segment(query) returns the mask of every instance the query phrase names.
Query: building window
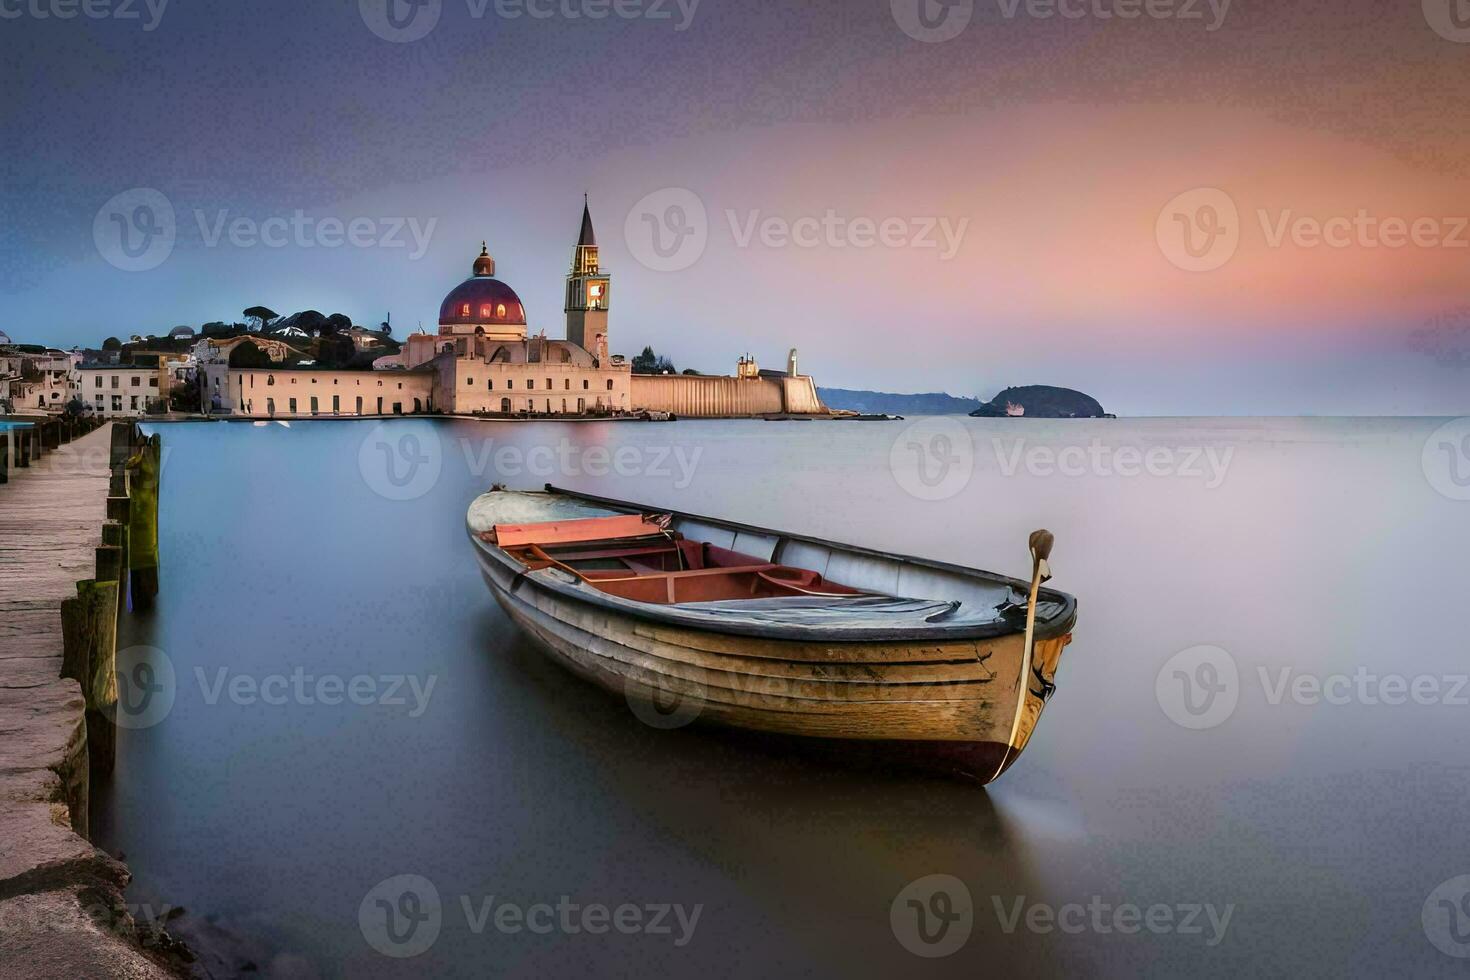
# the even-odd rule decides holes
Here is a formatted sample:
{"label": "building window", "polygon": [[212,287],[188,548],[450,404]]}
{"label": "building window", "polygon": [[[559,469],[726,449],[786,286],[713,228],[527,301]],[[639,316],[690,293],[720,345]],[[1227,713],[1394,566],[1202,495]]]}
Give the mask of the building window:
{"label": "building window", "polygon": [[584,391],[589,388],[589,380],[584,379],[582,383]]}
{"label": "building window", "polygon": [[113,389],[118,389],[120,386],[120,379],[118,375],[114,375],[109,378],[111,382],[110,387]]}
{"label": "building window", "polygon": [[501,412],[508,414],[512,411],[511,402],[511,398],[501,398]]}
{"label": "building window", "polygon": [[289,399],[289,408],[290,414],[295,415],[297,412],[297,401],[294,397]]}
{"label": "building window", "polygon": [[570,390],[570,379],[564,379],[564,390]]}
{"label": "building window", "polygon": [[506,385],[507,389],[513,389],[513,379],[507,379]]}
{"label": "building window", "polygon": [[489,319],[492,315],[492,308],[489,304],[481,306],[481,319]]}
{"label": "building window", "polygon": [[494,390],[494,383],[492,378],[487,381],[487,390]]}
{"label": "building window", "polygon": [[332,397],[332,410],[334,415],[340,413],[340,396],[334,394]]}
{"label": "building window", "polygon": [[462,304],[461,311],[461,316],[465,317],[469,317],[471,311],[470,304]]}
{"label": "building window", "polygon": [[612,391],[614,386],[614,382],[613,379],[608,379],[606,383],[607,390]]}
{"label": "building window", "polygon": [[506,315],[506,306],[503,304],[499,304],[497,307],[497,316],[503,319]]}
{"label": "building window", "polygon": [[468,376],[466,387],[473,387],[473,378]]}
{"label": "building window", "polygon": [[312,396],[310,399],[310,410],[312,415],[317,415],[319,410],[318,405],[318,400],[316,396]]}
{"label": "building window", "polygon": [[156,376],[154,377],[150,377],[149,382],[149,387],[154,388],[158,388],[158,380]]}
{"label": "building window", "polygon": [[527,383],[526,385],[528,390],[534,390],[534,379],[527,379]]}
{"label": "building window", "polygon": [[274,386],[274,379],[273,375],[268,375],[267,382],[267,386]]}
{"label": "building window", "polygon": [[95,383],[94,387],[98,388],[102,388],[102,377],[100,374],[95,377]]}
{"label": "building window", "polygon": [[552,379],[548,378],[546,380],[546,386],[547,390],[553,390],[553,384]]}

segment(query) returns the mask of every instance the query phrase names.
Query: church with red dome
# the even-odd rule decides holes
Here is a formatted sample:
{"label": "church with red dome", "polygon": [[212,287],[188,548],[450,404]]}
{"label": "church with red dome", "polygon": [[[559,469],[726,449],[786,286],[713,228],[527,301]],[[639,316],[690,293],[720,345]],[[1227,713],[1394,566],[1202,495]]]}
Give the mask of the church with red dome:
{"label": "church with red dome", "polygon": [[585,200],[581,226],[566,279],[565,336],[562,340],[530,333],[524,304],[512,286],[497,278],[495,262],[484,242],[467,278],[446,295],[440,307],[437,334],[421,332],[408,337],[400,356],[405,369],[432,367],[434,374],[432,405],[444,412],[465,413],[578,415],[587,413],[624,412],[631,408],[631,367],[622,356],[609,354],[608,325],[610,278],[601,268],[589,206]]}

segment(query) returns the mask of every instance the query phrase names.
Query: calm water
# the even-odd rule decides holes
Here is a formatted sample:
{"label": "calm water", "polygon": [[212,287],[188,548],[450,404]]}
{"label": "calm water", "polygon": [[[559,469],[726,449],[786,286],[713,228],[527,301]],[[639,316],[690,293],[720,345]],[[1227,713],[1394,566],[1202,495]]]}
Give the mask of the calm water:
{"label": "calm water", "polygon": [[[159,608],[123,639],[162,650],[176,678],[170,708],[120,736],[116,784],[98,808],[102,843],[127,854],[138,896],[160,896],[265,945],[267,975],[377,976],[734,975],[1009,975],[1463,974],[1467,963],[1437,949],[1470,939],[1470,912],[1452,919],[1470,863],[1464,817],[1470,746],[1465,629],[1470,439],[1443,420],[1165,420],[1065,423],[962,419],[908,423],[519,424],[424,421],[166,425]],[[1056,532],[1055,585],[1079,595],[1081,619],[1048,710],[1025,758],[991,789],[851,767],[708,731],[650,729],[621,703],[559,671],[505,619],[479,580],[462,529],[467,502],[495,481],[526,488],[545,481],[1023,575],[1027,532],[1044,525]],[[560,901],[701,908],[690,933],[669,914],[670,934],[498,931],[494,909]],[[391,959],[369,945],[358,912],[378,884],[401,874],[427,878],[443,902],[437,939],[415,959]],[[928,958],[902,890],[935,873],[959,880],[915,885],[926,913],[958,915],[938,943],[969,937],[947,958]],[[357,703],[319,704],[309,686],[315,678],[364,679]],[[299,670],[307,696],[288,689]]]}

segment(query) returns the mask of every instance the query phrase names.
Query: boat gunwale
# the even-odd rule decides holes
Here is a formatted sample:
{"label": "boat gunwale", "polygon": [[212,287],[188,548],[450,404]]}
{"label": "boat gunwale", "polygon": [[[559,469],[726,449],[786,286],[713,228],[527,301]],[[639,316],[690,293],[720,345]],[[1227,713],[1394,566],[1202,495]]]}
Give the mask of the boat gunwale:
{"label": "boat gunwale", "polygon": [[[514,577],[512,592],[522,581],[562,597],[635,619],[692,631],[807,643],[917,642],[929,640],[985,640],[1020,632],[1020,628],[1000,617],[982,625],[908,627],[888,629],[844,629],[840,626],[815,628],[735,622],[717,624],[678,615],[678,606],[635,602],[574,583],[566,583],[528,571],[502,549],[483,540],[470,525],[466,516],[466,528],[473,545],[503,565]],[[903,563],[1028,591],[1028,582],[993,572],[915,556],[893,554],[859,546],[670,509],[572,491],[546,483],[542,492],[628,512],[662,513],[726,529],[796,541],[863,556]],[[1040,598],[1061,603],[1061,610],[1036,624],[1037,639],[1052,639],[1071,631],[1076,622],[1076,597],[1058,590],[1042,588]]]}

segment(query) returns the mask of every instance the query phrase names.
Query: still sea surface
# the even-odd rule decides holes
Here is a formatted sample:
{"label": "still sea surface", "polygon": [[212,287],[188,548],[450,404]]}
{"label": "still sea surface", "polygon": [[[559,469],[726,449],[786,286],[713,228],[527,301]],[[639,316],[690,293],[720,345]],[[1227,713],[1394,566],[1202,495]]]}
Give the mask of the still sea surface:
{"label": "still sea surface", "polygon": [[[172,688],[119,738],[115,783],[97,794],[97,838],[131,864],[133,900],[169,903],[255,944],[264,975],[345,977],[490,976],[1009,976],[1464,975],[1470,952],[1470,696],[1466,612],[1470,596],[1470,423],[1440,419],[1000,420],[949,418],[890,422],[523,423],[425,420],[162,424],[161,594],[151,615],[130,617],[119,644],[154,670],[124,680]],[[1025,576],[1028,531],[1055,531],[1054,585],[1079,597],[1080,617],[1052,699],[1024,758],[991,788],[852,765],[711,730],[650,728],[621,701],[557,669],[500,611],[479,579],[463,529],[467,504],[497,481],[519,489],[546,483]]]}

